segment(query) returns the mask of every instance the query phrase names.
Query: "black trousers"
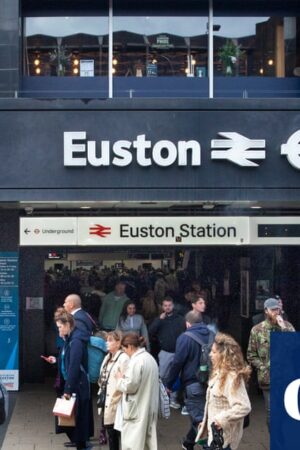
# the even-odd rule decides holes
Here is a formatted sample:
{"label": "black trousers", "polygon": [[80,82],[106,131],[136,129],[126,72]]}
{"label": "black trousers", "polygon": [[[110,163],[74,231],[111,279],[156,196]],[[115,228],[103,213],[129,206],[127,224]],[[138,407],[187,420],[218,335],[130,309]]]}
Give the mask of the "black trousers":
{"label": "black trousers", "polygon": [[[85,441],[82,441],[74,443],[76,444],[76,448],[77,450],[81,450],[86,448],[86,443]],[[73,433],[71,430],[70,432],[66,431],[66,433],[70,441],[73,442]]]}
{"label": "black trousers", "polygon": [[115,430],[113,425],[106,425],[105,427],[107,431],[108,436],[108,440],[109,450],[119,450],[120,446],[120,432],[116,430]]}

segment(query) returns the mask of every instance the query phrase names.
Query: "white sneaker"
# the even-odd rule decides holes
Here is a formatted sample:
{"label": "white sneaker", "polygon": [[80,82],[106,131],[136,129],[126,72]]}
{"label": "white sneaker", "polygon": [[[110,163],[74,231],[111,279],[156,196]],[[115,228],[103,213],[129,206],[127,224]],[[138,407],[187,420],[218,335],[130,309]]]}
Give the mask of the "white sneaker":
{"label": "white sneaker", "polygon": [[186,416],[190,414],[188,412],[186,406],[183,406],[182,410],[181,411],[181,415],[185,415]]}
{"label": "white sneaker", "polygon": [[170,408],[176,409],[180,409],[181,405],[178,403],[174,401],[170,401]]}

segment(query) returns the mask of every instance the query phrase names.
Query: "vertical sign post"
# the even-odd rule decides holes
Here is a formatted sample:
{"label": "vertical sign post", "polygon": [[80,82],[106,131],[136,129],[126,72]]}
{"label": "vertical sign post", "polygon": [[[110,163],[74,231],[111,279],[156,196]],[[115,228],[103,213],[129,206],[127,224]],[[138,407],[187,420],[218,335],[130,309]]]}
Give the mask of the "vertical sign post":
{"label": "vertical sign post", "polygon": [[18,390],[19,386],[19,287],[18,264],[18,253],[14,252],[1,252],[0,255],[0,349],[0,379],[8,390]]}

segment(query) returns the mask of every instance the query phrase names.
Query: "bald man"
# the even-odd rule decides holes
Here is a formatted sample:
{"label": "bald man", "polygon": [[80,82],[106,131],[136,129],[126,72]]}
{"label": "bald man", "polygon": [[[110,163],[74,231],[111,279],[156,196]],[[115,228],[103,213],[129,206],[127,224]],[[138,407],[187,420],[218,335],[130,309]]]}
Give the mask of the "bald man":
{"label": "bald man", "polygon": [[93,324],[92,320],[88,314],[81,308],[81,299],[79,295],[75,294],[69,294],[65,299],[64,305],[64,309],[69,313],[73,315],[75,322],[76,328],[87,334],[89,338],[92,334],[93,328]]}

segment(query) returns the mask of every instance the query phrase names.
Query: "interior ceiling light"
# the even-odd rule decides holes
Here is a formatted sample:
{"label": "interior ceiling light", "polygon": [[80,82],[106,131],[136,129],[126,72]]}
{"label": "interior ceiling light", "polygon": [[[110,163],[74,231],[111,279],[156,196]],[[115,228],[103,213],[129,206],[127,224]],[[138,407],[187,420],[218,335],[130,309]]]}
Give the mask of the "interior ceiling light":
{"label": "interior ceiling light", "polygon": [[262,207],[258,205],[254,205],[250,207],[252,208],[250,209],[262,209]]}
{"label": "interior ceiling light", "polygon": [[80,209],[84,210],[88,210],[91,209],[91,206],[81,206]]}

